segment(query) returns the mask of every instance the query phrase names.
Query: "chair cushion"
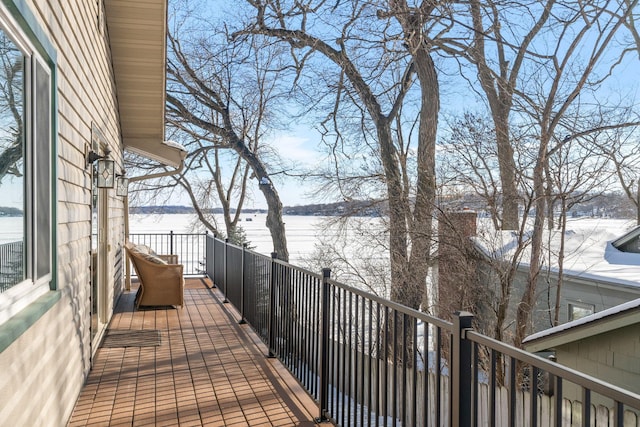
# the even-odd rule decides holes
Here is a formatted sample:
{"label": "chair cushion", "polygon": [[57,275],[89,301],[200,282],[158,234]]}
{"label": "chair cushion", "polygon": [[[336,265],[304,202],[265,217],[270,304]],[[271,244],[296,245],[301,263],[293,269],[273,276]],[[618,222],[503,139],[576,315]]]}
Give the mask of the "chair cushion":
{"label": "chair cushion", "polygon": [[155,255],[155,251],[148,246],[143,244],[137,244],[133,246],[133,250],[140,253],[144,254],[148,254]]}
{"label": "chair cushion", "polygon": [[164,260],[157,256],[153,254],[148,253],[138,252],[137,256],[141,258],[154,263],[159,264],[167,265],[168,263]]}

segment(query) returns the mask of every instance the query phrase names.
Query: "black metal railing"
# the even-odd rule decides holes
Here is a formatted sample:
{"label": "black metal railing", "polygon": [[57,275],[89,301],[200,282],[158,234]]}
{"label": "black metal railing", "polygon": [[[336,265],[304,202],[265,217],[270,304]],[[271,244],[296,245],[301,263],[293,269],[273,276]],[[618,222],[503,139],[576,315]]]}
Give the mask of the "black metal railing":
{"label": "black metal railing", "polygon": [[[450,323],[332,280],[328,269],[317,274],[278,260],[273,253],[271,258],[207,235],[207,271],[228,301],[238,308],[242,322],[248,322],[268,346],[270,356],[279,358],[319,404],[318,416],[339,425],[379,426],[564,425],[636,425],[640,408],[640,396],[474,332],[471,326],[473,315],[459,312]],[[596,418],[608,420],[606,424],[599,424]]]}
{"label": "black metal railing", "polygon": [[17,241],[1,244],[0,245],[0,293],[4,292],[24,280],[24,264],[23,241]]}
{"label": "black metal railing", "polygon": [[[133,233],[129,235],[129,240],[135,244],[143,244],[148,246],[158,254],[169,255],[177,255],[179,263],[184,265],[184,276],[205,275],[206,247],[206,233],[195,234],[181,233],[175,233],[172,231],[169,233]],[[136,271],[131,271],[134,276]]]}

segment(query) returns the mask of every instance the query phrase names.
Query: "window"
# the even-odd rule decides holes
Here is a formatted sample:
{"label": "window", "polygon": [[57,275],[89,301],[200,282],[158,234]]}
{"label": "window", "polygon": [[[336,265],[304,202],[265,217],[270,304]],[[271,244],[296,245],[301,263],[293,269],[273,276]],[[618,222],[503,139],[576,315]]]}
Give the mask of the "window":
{"label": "window", "polygon": [[594,313],[595,309],[594,305],[581,303],[577,302],[573,302],[568,304],[568,321],[578,320],[579,319],[585,317]]}
{"label": "window", "polygon": [[5,321],[48,290],[52,277],[52,177],[51,104],[51,69],[24,37],[7,13],[0,9],[0,195],[0,287],[0,324]]}

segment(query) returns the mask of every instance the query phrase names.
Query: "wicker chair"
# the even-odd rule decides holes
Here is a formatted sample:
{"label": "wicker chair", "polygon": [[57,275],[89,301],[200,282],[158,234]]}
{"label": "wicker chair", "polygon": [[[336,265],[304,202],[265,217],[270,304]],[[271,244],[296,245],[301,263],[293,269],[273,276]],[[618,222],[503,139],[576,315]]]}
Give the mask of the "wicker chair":
{"label": "wicker chair", "polygon": [[139,279],[140,285],[135,298],[135,304],[136,308],[143,306],[184,306],[184,288],[183,265],[177,263],[177,255],[158,255],[141,250],[141,247],[130,242],[126,242],[125,247],[126,251],[133,265]]}

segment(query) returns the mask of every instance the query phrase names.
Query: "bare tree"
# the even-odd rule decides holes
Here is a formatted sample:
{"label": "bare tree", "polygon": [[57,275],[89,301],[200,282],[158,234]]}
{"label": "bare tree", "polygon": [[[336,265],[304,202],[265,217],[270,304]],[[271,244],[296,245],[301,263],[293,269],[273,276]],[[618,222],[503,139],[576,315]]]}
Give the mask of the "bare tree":
{"label": "bare tree", "polygon": [[24,69],[23,56],[3,31],[0,35],[0,73],[3,83],[0,87],[0,118],[3,128],[3,132],[0,138],[0,184],[6,175],[22,176],[25,172],[21,171],[24,157],[23,137],[24,133],[23,119],[24,107],[22,95],[24,76]]}
{"label": "bare tree", "polygon": [[[459,60],[463,60],[472,65],[483,96],[489,108],[494,127],[498,159],[497,169],[500,179],[500,209],[494,209],[493,214],[501,229],[508,230],[517,230],[519,222],[519,202],[518,183],[521,179],[515,158],[515,152],[511,134],[511,118],[514,101],[523,72],[523,66],[535,55],[533,46],[551,15],[555,0],[548,0],[537,4],[509,1],[489,1],[471,0],[468,4],[469,24],[464,21],[464,16],[460,13],[454,16],[459,22],[451,37],[442,37],[438,42],[439,47]],[[476,85],[472,84],[472,89],[477,90]]]}
{"label": "bare tree", "polygon": [[249,179],[250,169],[244,161],[238,156],[226,149],[208,145],[208,141],[186,137],[183,145],[190,151],[185,160],[186,165],[182,174],[170,176],[179,188],[188,195],[199,221],[208,230],[215,233],[221,233],[214,211],[220,203],[224,225],[224,235],[229,238],[232,243],[240,245],[246,242],[246,237],[242,233],[242,228],[238,223],[241,219],[242,209],[247,198],[247,183]]}
{"label": "bare tree", "polygon": [[[565,137],[565,142],[556,146],[558,147],[549,158],[549,183],[548,187],[552,196],[549,202],[549,217],[553,220],[557,211],[557,226],[559,233],[559,246],[556,252],[552,250],[551,243],[546,247],[549,258],[554,257],[557,264],[557,279],[555,285],[555,301],[550,313],[553,317],[550,323],[552,327],[559,324],[559,318],[562,288],[564,280],[564,263],[568,213],[577,204],[587,202],[605,193],[610,184],[613,172],[609,167],[609,162],[607,158],[599,155],[596,142],[600,136],[598,132],[594,132],[579,138]],[[547,265],[552,266],[551,258]],[[549,232],[550,240],[553,233]]]}
{"label": "bare tree", "polygon": [[[505,242],[501,230],[500,213],[502,196],[498,148],[495,142],[495,130],[492,119],[481,115],[467,112],[462,117],[451,119],[448,124],[448,135],[441,144],[442,149],[439,162],[442,168],[439,179],[449,187],[457,186],[463,195],[473,194],[475,200],[463,205],[487,212],[491,225],[479,224],[479,251],[484,252],[481,263],[489,268],[470,272],[476,280],[480,280],[490,297],[486,297],[479,291],[474,294],[484,299],[473,304],[482,311],[477,326],[498,340],[505,341],[505,333],[511,320],[510,315],[510,306],[514,292],[514,282],[519,264],[529,243],[525,230],[529,208],[532,202],[531,191],[524,184],[526,180],[519,180],[518,194],[523,206],[523,216],[512,241]],[[526,165],[531,155],[527,144],[519,144],[520,136],[509,131],[517,173],[526,177]],[[448,210],[459,210],[460,203],[450,198],[439,201],[445,224]],[[459,257],[477,257],[461,244],[457,252]],[[505,251],[504,246],[511,246],[513,250]]]}
{"label": "bare tree", "polygon": [[[269,125],[277,122],[270,116],[277,108],[276,102],[284,96],[279,90],[277,55],[268,45],[259,43],[257,38],[241,43],[229,43],[227,34],[222,30],[201,30],[202,34],[188,40],[185,32],[181,32],[179,41],[174,31],[169,36],[167,111],[169,123],[197,141],[194,147],[192,162],[204,166],[210,174],[212,187],[205,197],[215,194],[226,212],[225,219],[228,232],[235,228],[238,217],[230,218],[231,196],[235,190],[238,194],[236,209],[241,208],[246,196],[246,185],[249,179],[257,184],[266,201],[268,210],[266,224],[271,233],[274,249],[280,259],[289,259],[284,223],[282,219],[282,203],[270,175],[269,167],[266,161],[267,152],[261,143],[269,129]],[[236,154],[227,186],[223,185],[221,150],[230,150]],[[182,186],[189,188],[188,182],[183,175]],[[228,155],[224,161],[230,161]]]}
{"label": "bare tree", "polygon": [[[517,307],[515,343],[519,346],[528,331],[542,262],[544,220],[553,221],[552,208],[554,182],[549,162],[570,139],[582,137],[608,125],[595,126],[589,118],[594,115],[609,116],[594,94],[603,81],[613,72],[617,59],[606,53],[630,9],[612,1],[579,6],[552,1],[542,3],[482,2],[469,3],[469,16],[455,14],[459,27],[469,29],[450,32],[457,37],[440,38],[438,44],[444,51],[472,64],[477,73],[479,93],[486,96],[493,123],[491,127],[468,120],[462,126],[466,133],[461,137],[477,139],[466,144],[459,152],[467,151],[462,157],[465,161],[454,167],[466,169],[467,186],[483,196],[492,214],[496,228],[508,229],[517,224],[508,219],[509,192],[516,191],[518,200],[523,201],[524,212],[517,245],[518,251],[508,260],[496,261],[495,270],[500,278],[502,292],[496,312],[497,319],[506,314],[518,260],[527,244],[531,247],[529,278]],[[533,234],[525,233],[529,207],[534,215]],[[494,155],[487,156],[486,140],[496,140]],[[507,175],[513,186],[510,191],[503,180]],[[497,320],[496,338],[501,335],[500,327],[502,322]],[[496,170],[500,171],[500,181],[492,174]],[[628,126],[623,123],[613,123],[612,127]],[[501,207],[503,217],[501,223],[498,219]],[[472,87],[476,87],[473,79],[468,79]],[[520,150],[515,143],[522,139]],[[516,128],[520,133],[514,138]]]}
{"label": "bare tree", "polygon": [[597,147],[598,155],[602,156],[610,161],[618,181],[624,193],[628,199],[634,205],[636,212],[636,221],[640,225],[640,178],[638,172],[638,168],[640,165],[640,146],[638,143],[638,129],[628,128],[618,128],[598,133],[599,138],[593,141],[594,146]]}
{"label": "bare tree", "polygon": [[[431,44],[424,35],[436,14],[436,5],[426,1],[414,8],[403,1],[390,1],[380,8],[370,1],[337,2],[334,6],[322,1],[305,3],[247,0],[254,11],[254,22],[236,34],[260,34],[286,42],[291,47],[293,62],[299,71],[298,82],[308,81],[309,64],[321,67],[322,81],[331,89],[315,98],[327,99],[325,95],[331,95],[333,107],[324,123],[336,137],[330,148],[334,153],[343,150],[345,141],[342,132],[355,125],[360,127],[361,147],[376,155],[373,172],[368,176],[374,181],[372,189],[383,183],[389,212],[389,251],[391,271],[391,299],[418,309],[425,291],[432,236],[432,215],[435,193],[435,140],[439,107],[439,93],[436,69],[431,56]],[[406,147],[400,147],[393,127],[416,77],[420,80],[418,135],[415,148],[415,170],[408,170]],[[335,180],[344,192],[343,177],[339,174]],[[317,56],[324,59],[313,62]],[[367,159],[361,165],[367,168]]]}
{"label": "bare tree", "polygon": [[[578,8],[562,4],[554,14],[555,20],[548,33],[550,44],[549,54],[539,54],[535,62],[536,70],[531,77],[537,84],[519,90],[521,112],[532,117],[538,146],[532,176],[535,213],[531,243],[531,253],[528,279],[521,299],[517,306],[515,344],[520,346],[530,329],[531,314],[535,304],[536,288],[541,269],[543,234],[547,205],[546,172],[550,155],[565,143],[566,139],[558,140],[557,133],[572,134],[585,130],[569,131],[563,128],[562,121],[572,107],[580,102],[581,96],[587,99],[589,91],[598,85],[609,73],[605,63],[607,50],[630,11],[613,1],[607,1],[600,5],[583,5]],[[601,77],[597,77],[597,71],[606,70]],[[553,146],[554,141],[559,141]]]}

